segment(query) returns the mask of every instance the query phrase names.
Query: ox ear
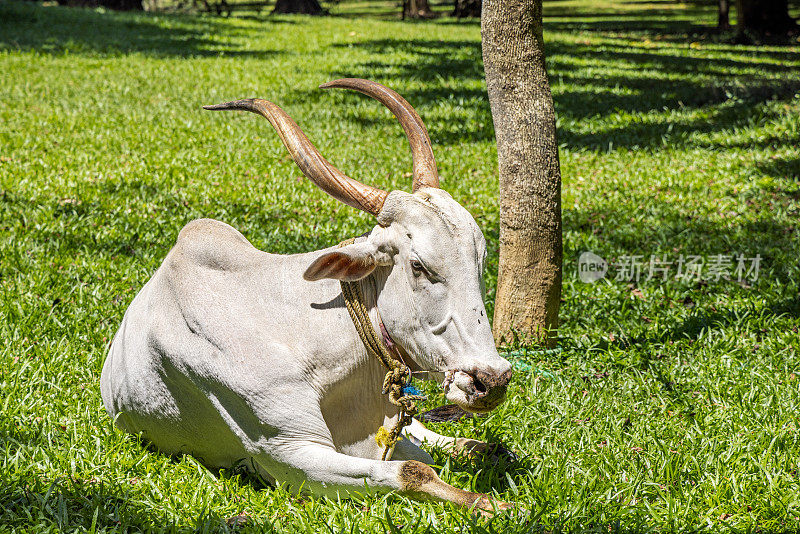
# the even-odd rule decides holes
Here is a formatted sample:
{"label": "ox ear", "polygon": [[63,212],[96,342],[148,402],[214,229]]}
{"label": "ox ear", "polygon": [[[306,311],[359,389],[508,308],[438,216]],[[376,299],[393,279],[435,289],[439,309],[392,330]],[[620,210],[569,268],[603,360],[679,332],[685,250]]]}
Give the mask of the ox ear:
{"label": "ox ear", "polygon": [[314,281],[326,278],[344,281],[354,281],[359,280],[367,276],[379,265],[384,263],[384,256],[373,243],[363,242],[345,246],[323,254],[315,260],[306,270],[303,276],[305,280]]}

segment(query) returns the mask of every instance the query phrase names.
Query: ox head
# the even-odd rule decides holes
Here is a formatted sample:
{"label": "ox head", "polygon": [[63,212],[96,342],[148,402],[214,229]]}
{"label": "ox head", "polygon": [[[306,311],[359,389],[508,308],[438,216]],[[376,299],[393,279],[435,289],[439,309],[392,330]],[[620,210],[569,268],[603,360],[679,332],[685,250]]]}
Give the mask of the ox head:
{"label": "ox head", "polygon": [[413,360],[414,367],[431,372],[442,378],[447,398],[468,411],[487,412],[502,402],[511,376],[511,364],[497,354],[483,300],[483,274],[486,246],[483,234],[470,214],[446,192],[439,188],[439,179],[427,130],[416,111],[397,93],[377,83],[359,79],[341,79],[320,86],[353,89],[376,99],[386,106],[399,120],[408,138],[413,154],[413,193],[398,191],[387,192],[361,183],[345,175],[324,159],[292,119],[276,105],[265,100],[249,99],[204,107],[211,110],[238,109],[259,113],[270,121],[303,173],[322,189],[338,200],[376,216],[378,223],[366,240],[325,253],[312,262],[304,274],[306,280],[314,281],[326,278],[353,281],[373,275],[378,287],[377,305],[387,333]]}

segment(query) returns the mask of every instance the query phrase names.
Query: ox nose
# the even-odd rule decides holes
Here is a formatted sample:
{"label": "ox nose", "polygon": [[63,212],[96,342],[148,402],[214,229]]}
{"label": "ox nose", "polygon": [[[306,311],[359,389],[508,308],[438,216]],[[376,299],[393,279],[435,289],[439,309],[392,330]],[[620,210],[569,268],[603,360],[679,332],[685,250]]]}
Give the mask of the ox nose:
{"label": "ox nose", "polygon": [[507,387],[512,377],[512,372],[509,368],[507,371],[499,374],[486,372],[477,370],[468,374],[471,379],[471,387],[472,391],[468,392],[474,401],[478,401],[485,406],[495,406],[504,400]]}

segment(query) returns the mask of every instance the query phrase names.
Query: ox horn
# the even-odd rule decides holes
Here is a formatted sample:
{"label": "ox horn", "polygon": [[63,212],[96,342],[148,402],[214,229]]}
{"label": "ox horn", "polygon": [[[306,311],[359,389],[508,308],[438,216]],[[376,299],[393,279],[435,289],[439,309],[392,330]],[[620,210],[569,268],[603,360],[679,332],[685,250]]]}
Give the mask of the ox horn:
{"label": "ox horn", "polygon": [[345,78],[332,81],[321,85],[320,88],[345,88],[355,90],[377,100],[390,110],[398,120],[403,128],[411,147],[413,160],[413,181],[412,192],[423,186],[439,188],[439,178],[428,132],[421,118],[411,105],[396,92],[378,83],[364,79],[352,78]]}
{"label": "ox horn", "polygon": [[347,176],[326,161],[295,122],[279,107],[273,103],[262,99],[244,99],[216,105],[202,106],[207,110],[244,110],[259,114],[266,118],[276,130],[292,158],[304,174],[321,189],[336,199],[348,205],[377,216],[381,210],[388,193],[380,189],[363,184]]}

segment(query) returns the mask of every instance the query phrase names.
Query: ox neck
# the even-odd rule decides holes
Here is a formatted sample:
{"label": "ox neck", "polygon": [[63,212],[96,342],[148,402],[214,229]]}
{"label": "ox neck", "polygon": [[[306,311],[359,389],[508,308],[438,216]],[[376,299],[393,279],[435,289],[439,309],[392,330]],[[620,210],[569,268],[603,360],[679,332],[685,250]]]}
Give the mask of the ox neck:
{"label": "ox neck", "polygon": [[[389,267],[379,267],[367,276],[356,282],[359,286],[372,328],[378,333],[380,338],[392,357],[408,366],[412,372],[420,372],[419,366],[404,348],[394,340],[382,321],[378,305],[378,298],[388,276]],[[353,239],[353,243],[365,242],[369,237],[372,230]],[[359,339],[360,344],[364,342]]]}
{"label": "ox neck", "polygon": [[[359,333],[360,344],[370,345],[363,335],[383,346],[385,356],[405,364],[403,355],[408,355],[393,339],[382,320],[378,305],[378,297],[381,289],[384,285],[388,269],[379,267],[362,279],[352,282],[341,282],[342,290],[342,295],[345,300],[351,319]],[[355,243],[365,241],[368,237],[369,233],[350,240],[344,241],[340,246],[348,242]],[[355,314],[354,305],[366,312],[366,322],[361,319],[362,315]],[[373,331],[369,333],[362,330],[364,327]],[[347,287],[354,288],[346,291]]]}
{"label": "ox neck", "polygon": [[368,276],[358,281],[371,324],[374,329],[379,335],[382,342],[393,358],[408,366],[414,374],[420,372],[420,368],[403,346],[394,340],[382,320],[378,304],[378,299],[380,288],[382,289],[386,274],[384,268],[379,268]]}
{"label": "ox neck", "polygon": [[395,359],[402,360],[398,351],[399,347],[387,330],[382,320],[378,305],[379,286],[382,287],[383,283],[377,278],[383,274],[374,272],[362,279],[357,281],[362,297],[363,303],[366,309],[372,327],[378,334],[384,345]]}

